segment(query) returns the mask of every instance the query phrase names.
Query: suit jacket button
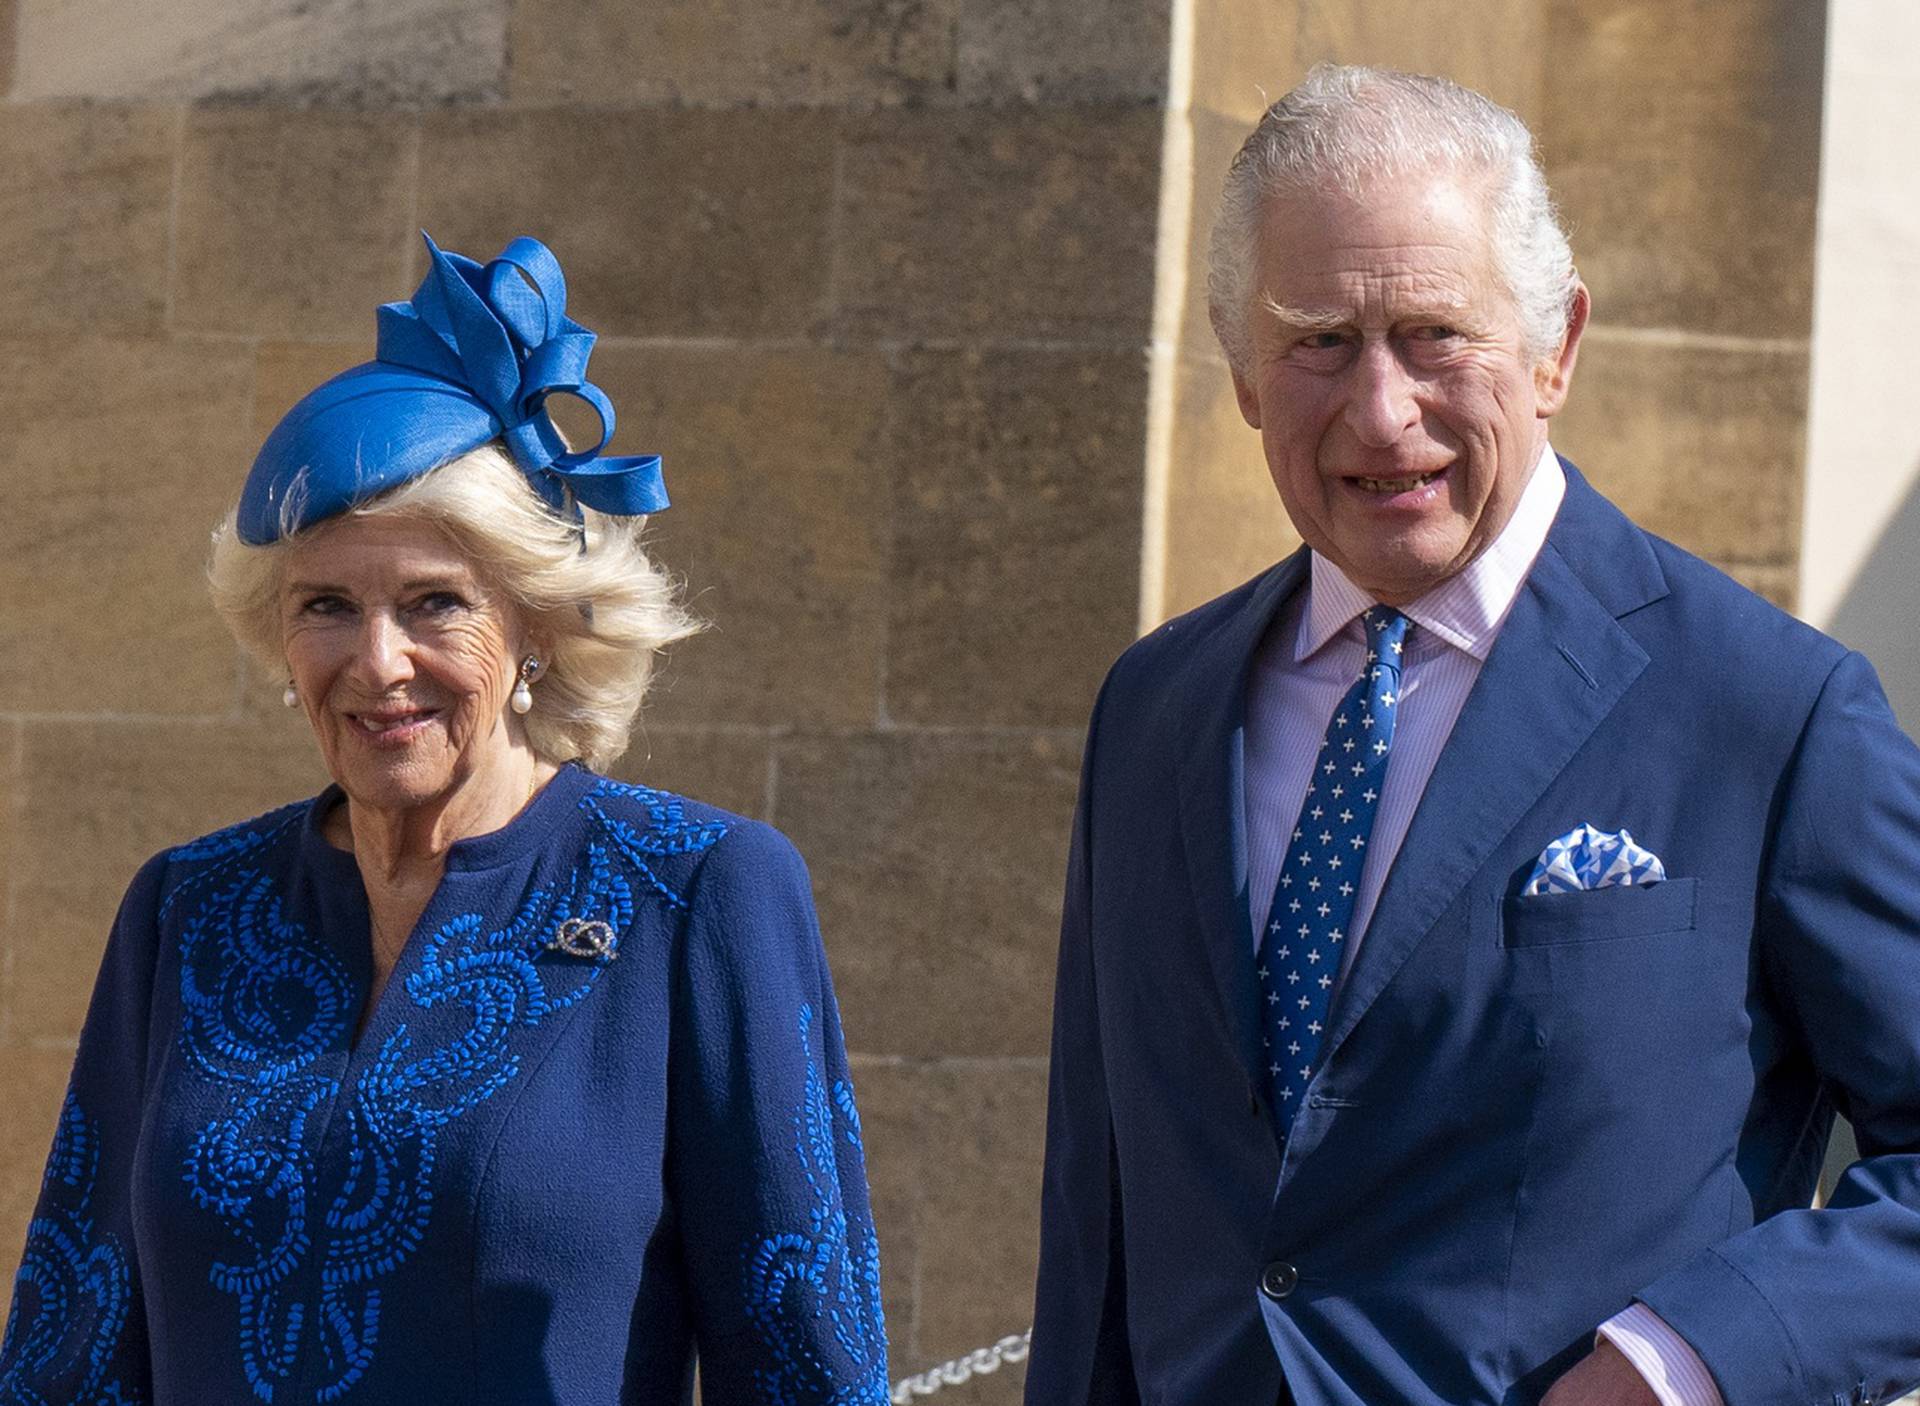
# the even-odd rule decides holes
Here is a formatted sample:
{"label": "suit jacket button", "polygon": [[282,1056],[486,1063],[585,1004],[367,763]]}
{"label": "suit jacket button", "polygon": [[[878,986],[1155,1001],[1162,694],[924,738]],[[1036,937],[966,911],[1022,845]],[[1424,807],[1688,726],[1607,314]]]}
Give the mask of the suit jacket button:
{"label": "suit jacket button", "polygon": [[1269,1298],[1276,1301],[1286,1298],[1297,1286],[1299,1276],[1295,1267],[1285,1262],[1276,1260],[1267,1264],[1260,1273],[1260,1291]]}

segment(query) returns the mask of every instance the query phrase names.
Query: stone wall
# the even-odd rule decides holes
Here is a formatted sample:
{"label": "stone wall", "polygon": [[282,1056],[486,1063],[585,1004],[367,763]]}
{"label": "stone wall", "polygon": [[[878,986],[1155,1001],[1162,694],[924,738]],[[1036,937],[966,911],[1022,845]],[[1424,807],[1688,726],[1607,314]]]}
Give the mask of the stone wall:
{"label": "stone wall", "polygon": [[[1223,164],[1262,105],[1322,56],[1439,68],[1485,88],[1537,123],[1599,310],[1561,443],[1648,525],[1700,548],[1780,599],[1793,591],[1822,41],[1817,6],[1783,0],[1501,0],[1435,14],[1422,0],[427,0],[187,0],[151,12],[106,0],[0,0],[0,485],[0,1039],[0,1260],[19,1244],[92,975],[120,888],[148,852],[315,788],[323,778],[303,729],[243,666],[203,600],[203,546],[267,427],[306,387],[370,353],[373,304],[408,294],[424,270],[416,229],[482,259],[522,231],[547,239],[569,270],[573,312],[604,335],[593,369],[623,413],[618,449],[662,451],[676,504],[654,539],[715,628],[678,651],[621,772],[779,823],[810,860],[868,1131],[896,1370],[902,1374],[1026,1326],[1030,1312],[1054,933],[1082,724],[1104,666],[1140,626],[1245,578],[1293,544],[1206,329],[1199,257]],[[956,1401],[1015,1401],[1018,1371],[949,1393]]]}

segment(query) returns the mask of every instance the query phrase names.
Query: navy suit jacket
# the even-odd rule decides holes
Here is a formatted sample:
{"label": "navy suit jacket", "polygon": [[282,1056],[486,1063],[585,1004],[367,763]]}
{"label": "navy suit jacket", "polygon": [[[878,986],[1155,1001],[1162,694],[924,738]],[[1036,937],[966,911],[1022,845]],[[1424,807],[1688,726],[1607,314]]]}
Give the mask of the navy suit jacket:
{"label": "navy suit jacket", "polygon": [[[1731,1406],[1883,1400],[1920,1380],[1920,753],[1898,728],[1868,663],[1627,520],[1570,469],[1567,497],[1440,758],[1330,1016],[1323,1064],[1283,1142],[1262,1079],[1242,799],[1243,703],[1249,661],[1279,606],[1306,578],[1306,553],[1143,638],[1111,670],[1090,729],[1070,864],[1057,992],[1038,1298],[1028,1406],[1270,1406],[1288,1390],[1300,1406],[1534,1402],[1591,1344],[1595,1326],[1638,1296],[1700,1351]],[[1582,822],[1630,833],[1665,861],[1664,884],[1549,896],[1520,895],[1541,849]],[[1808,1210],[1835,1109],[1852,1119],[1863,1154],[1823,1210]]]}

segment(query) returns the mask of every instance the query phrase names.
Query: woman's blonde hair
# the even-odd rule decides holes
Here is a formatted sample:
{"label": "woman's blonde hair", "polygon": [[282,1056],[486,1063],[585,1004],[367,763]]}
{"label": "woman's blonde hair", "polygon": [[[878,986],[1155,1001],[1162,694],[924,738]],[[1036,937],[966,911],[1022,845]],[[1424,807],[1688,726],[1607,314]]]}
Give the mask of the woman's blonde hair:
{"label": "woman's blonde hair", "polygon": [[[649,559],[641,542],[641,519],[612,517],[584,508],[584,530],[557,515],[538,495],[501,445],[492,442],[347,511],[357,517],[407,517],[433,523],[468,554],[482,577],[515,605],[525,630],[546,640],[546,657],[524,725],[535,754],[556,763],[576,759],[602,769],[621,756],[653,672],[656,652],[702,627],[680,604],[677,583]],[[242,543],[231,511],[214,533],[208,576],[215,607],[244,648],[274,674],[285,670],[279,592],[285,553],[301,536],[326,530],[325,522],[262,547]]]}

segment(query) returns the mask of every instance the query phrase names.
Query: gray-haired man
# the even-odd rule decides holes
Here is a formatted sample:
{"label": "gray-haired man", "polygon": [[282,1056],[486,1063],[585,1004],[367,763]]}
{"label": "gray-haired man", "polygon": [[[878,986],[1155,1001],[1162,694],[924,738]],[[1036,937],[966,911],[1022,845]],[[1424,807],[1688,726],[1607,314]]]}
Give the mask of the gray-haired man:
{"label": "gray-haired man", "polygon": [[[1234,163],[1216,235],[1211,307],[1245,414],[1305,550],[1134,645],[1109,675],[1090,729],[1063,924],[1031,1406],[1331,1406],[1879,1401],[1920,1379],[1920,754],[1896,726],[1867,664],[1625,519],[1547,446],[1547,422],[1566,401],[1589,308],[1524,128],[1511,113],[1442,80],[1323,67],[1269,111]],[[1825,1210],[1806,1209],[1836,1104],[1853,1117],[1865,1150]]]}

